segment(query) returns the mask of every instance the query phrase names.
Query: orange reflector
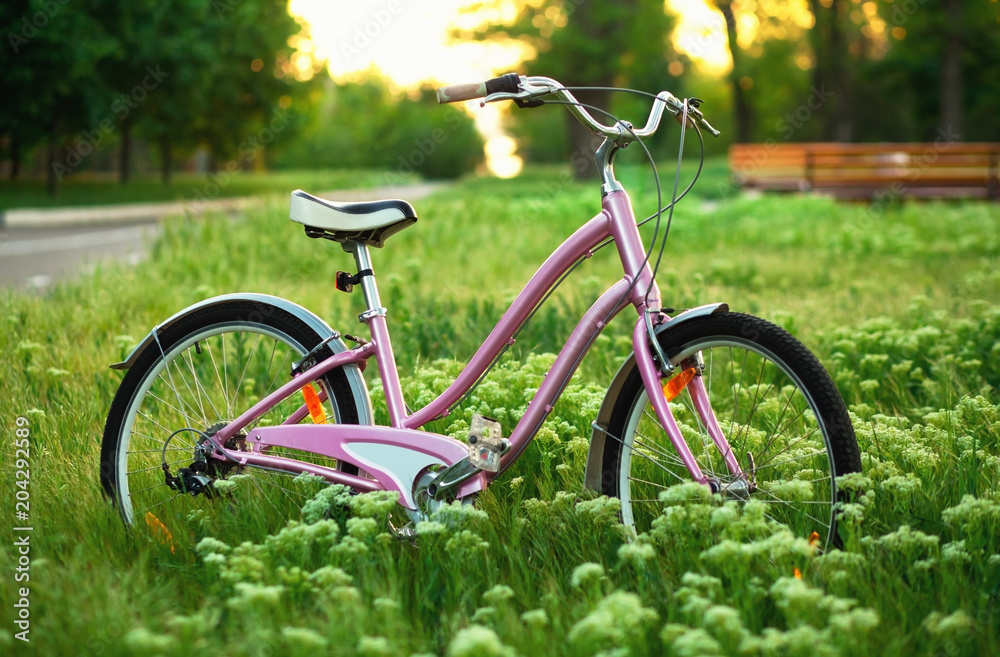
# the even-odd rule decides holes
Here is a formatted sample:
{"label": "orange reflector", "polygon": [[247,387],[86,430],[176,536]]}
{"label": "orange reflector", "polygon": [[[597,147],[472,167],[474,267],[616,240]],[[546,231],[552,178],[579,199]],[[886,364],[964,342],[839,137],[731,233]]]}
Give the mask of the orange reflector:
{"label": "orange reflector", "polygon": [[327,421],[325,413],[319,398],[312,385],[310,384],[301,389],[306,405],[314,424],[325,424]]}
{"label": "orange reflector", "polygon": [[154,538],[162,544],[169,544],[171,553],[175,553],[175,549],[172,540],[172,534],[164,524],[151,512],[147,511],[145,515],[145,520]]}
{"label": "orange reflector", "polygon": [[798,568],[794,568],[793,574],[796,579],[802,579],[802,574],[801,572]]}
{"label": "orange reflector", "polygon": [[696,368],[687,368],[671,379],[663,386],[663,391],[667,401],[671,401],[683,390],[696,374]]}

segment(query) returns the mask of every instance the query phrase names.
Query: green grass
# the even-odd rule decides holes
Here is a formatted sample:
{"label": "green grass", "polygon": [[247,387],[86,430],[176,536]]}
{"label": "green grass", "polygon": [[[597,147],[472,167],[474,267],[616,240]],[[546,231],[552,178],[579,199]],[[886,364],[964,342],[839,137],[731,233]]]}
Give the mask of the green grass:
{"label": "green grass", "polygon": [[[858,493],[846,511],[845,548],[817,558],[802,538],[762,525],[759,505],[737,509],[706,498],[672,502],[659,526],[634,544],[623,541],[613,503],[581,490],[589,426],[607,380],[629,352],[631,321],[622,317],[606,331],[524,457],[469,509],[450,509],[412,545],[387,538],[385,505],[360,497],[330,521],[272,529],[254,521],[173,527],[176,552],[154,541],[130,539],[98,489],[100,432],[121,375],[107,369],[159,320],[207,296],[241,290],[277,294],[311,308],[340,330],[356,331],[361,298],[332,291],[334,271],[351,267],[339,245],[307,239],[281,204],[263,205],[242,217],[170,222],[148,260],[135,268],[106,265],[39,298],[7,292],[0,302],[0,420],[9,436],[19,415],[29,419],[32,443],[31,638],[36,654],[135,654],[556,655],[631,654],[990,655],[1000,638],[1000,208],[980,202],[909,204],[872,219],[861,206],[803,197],[732,197],[720,166],[710,163],[705,189],[678,207],[659,279],[665,303],[681,308],[717,300],[776,321],[800,336],[830,369],[853,413],[866,472],[844,483]],[[459,371],[536,266],[576,226],[600,210],[597,190],[571,182],[561,169],[534,169],[514,181],[473,180],[416,204],[421,220],[373,254],[410,405],[425,399]],[[496,413],[509,428],[524,408],[523,388],[536,386],[580,312],[620,273],[611,248],[586,261],[526,330],[508,359],[461,409],[433,429],[459,433],[472,411]],[[13,572],[5,567],[0,597],[7,619],[0,629],[2,651],[25,652],[12,638]],[[642,217],[656,202],[637,165],[621,171]],[[14,509],[14,447],[6,439],[0,465],[0,499]],[[12,519],[0,527],[0,563],[14,564]]]}
{"label": "green grass", "polygon": [[190,200],[195,199],[252,196],[275,194],[286,195],[296,188],[309,189],[319,192],[340,189],[366,188],[389,184],[385,172],[360,170],[291,170],[265,173],[238,171],[234,173],[204,174],[174,174],[169,185],[163,185],[156,176],[137,176],[124,186],[112,178],[97,178],[83,174],[63,179],[57,198],[48,196],[45,179],[9,181],[0,180],[0,211],[15,208],[39,208]]}

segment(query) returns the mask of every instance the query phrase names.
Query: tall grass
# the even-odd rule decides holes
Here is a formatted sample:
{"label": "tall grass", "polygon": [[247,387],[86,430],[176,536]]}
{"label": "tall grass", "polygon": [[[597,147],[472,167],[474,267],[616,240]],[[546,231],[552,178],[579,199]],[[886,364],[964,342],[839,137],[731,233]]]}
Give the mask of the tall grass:
{"label": "tall grass", "polygon": [[[845,549],[817,556],[805,539],[767,521],[762,504],[734,505],[686,488],[674,495],[654,529],[629,543],[616,522],[617,506],[582,489],[589,426],[604,395],[602,386],[629,352],[630,322],[620,320],[603,335],[526,455],[471,506],[450,506],[419,527],[416,543],[395,541],[388,532],[391,507],[380,494],[350,498],[328,488],[303,513],[257,525],[250,521],[214,524],[199,516],[174,531],[174,546],[130,538],[98,488],[97,467],[103,421],[121,375],[107,369],[162,318],[206,296],[242,290],[277,294],[307,306],[344,331],[356,332],[360,299],[333,291],[334,272],[351,266],[338,245],[306,239],[280,202],[231,218],[171,221],[146,261],[134,268],[108,264],[39,298],[6,291],[0,303],[0,414],[6,438],[21,415],[31,428],[31,648],[38,654],[408,655],[783,654],[983,655],[1000,644],[1000,286],[998,209],[981,203],[907,205],[872,221],[863,207],[799,197],[734,198],[713,189],[679,206],[659,277],[665,303],[680,308],[717,300],[781,323],[801,337],[830,369],[852,411],[866,471],[841,483],[857,493],[845,513]],[[509,182],[475,180],[416,204],[421,220],[373,254],[409,404],[425,402],[460,370],[531,273],[558,242],[599,209],[599,195],[553,168]],[[611,248],[588,260],[525,331],[509,357],[462,408],[431,428],[460,436],[472,412],[486,412],[511,428],[581,312],[620,272]],[[13,445],[6,439],[0,466],[0,497],[14,510]],[[621,176],[634,184],[637,215],[656,204],[652,187],[627,167]],[[0,526],[0,564],[14,564],[13,518]],[[1,652],[27,653],[8,619],[0,628]],[[11,567],[4,567],[0,600],[9,620],[16,590]]]}

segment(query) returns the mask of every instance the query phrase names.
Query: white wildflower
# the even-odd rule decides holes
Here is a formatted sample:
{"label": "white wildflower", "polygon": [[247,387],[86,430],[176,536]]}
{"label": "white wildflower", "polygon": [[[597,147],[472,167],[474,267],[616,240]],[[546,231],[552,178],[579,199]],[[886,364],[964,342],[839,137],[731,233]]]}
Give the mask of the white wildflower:
{"label": "white wildflower", "polygon": [[578,588],[584,586],[588,586],[601,580],[604,576],[605,572],[603,566],[597,563],[587,562],[576,567],[573,572],[571,578],[571,587]]}
{"label": "white wildflower", "polygon": [[511,657],[515,654],[513,649],[503,644],[496,632],[489,628],[478,625],[474,625],[456,633],[449,645],[446,652],[446,657]]}
{"label": "white wildflower", "polygon": [[483,600],[489,605],[497,606],[514,597],[514,591],[509,586],[498,584],[483,593]]}
{"label": "white wildflower", "polygon": [[296,627],[282,627],[281,632],[287,645],[294,652],[318,652],[325,651],[329,641],[320,633],[308,628]]}

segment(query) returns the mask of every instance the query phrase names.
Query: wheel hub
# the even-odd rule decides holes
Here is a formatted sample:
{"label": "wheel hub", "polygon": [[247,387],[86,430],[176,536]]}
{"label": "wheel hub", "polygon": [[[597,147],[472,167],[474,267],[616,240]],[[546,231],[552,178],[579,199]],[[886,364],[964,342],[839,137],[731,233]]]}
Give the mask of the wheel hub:
{"label": "wheel hub", "polygon": [[[243,466],[233,460],[214,458],[215,446],[210,439],[215,436],[221,429],[228,425],[228,422],[220,422],[207,429],[196,447],[194,456],[195,464],[200,463],[204,464],[206,473],[213,478],[226,478],[235,471],[237,475],[242,472]],[[250,452],[250,447],[246,444],[246,433],[237,433],[226,440],[223,446],[227,450],[243,452]]]}
{"label": "wheel hub", "polygon": [[[215,457],[215,446],[211,439],[219,430],[228,425],[228,422],[220,422],[203,431],[192,429],[183,429],[171,435],[165,443],[161,462],[165,483],[168,487],[181,493],[187,493],[195,496],[203,494],[212,498],[217,494],[212,483],[217,479],[224,479],[234,471],[242,472],[243,467],[234,461]],[[166,458],[166,453],[171,440],[181,431],[190,431],[198,434],[200,438],[195,445],[192,463],[188,466],[180,468],[176,477],[171,474]],[[250,450],[246,443],[246,433],[237,433],[225,441],[224,447],[229,450],[245,452]]]}

